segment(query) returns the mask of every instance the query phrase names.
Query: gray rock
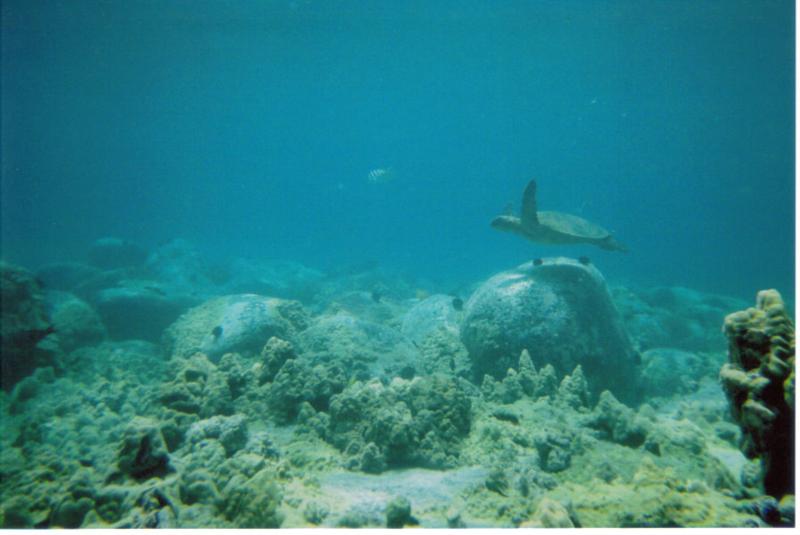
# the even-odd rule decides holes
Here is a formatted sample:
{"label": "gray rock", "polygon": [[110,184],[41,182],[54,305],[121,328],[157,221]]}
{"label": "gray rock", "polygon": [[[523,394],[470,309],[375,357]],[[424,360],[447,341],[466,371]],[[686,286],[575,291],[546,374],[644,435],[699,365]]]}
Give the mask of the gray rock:
{"label": "gray rock", "polygon": [[69,352],[79,347],[96,345],[106,339],[108,335],[106,328],[96,311],[84,301],[69,293],[57,291],[49,291],[44,294],[50,318],[56,331],[55,336],[61,349],[65,352]]}
{"label": "gray rock", "polygon": [[477,378],[487,373],[502,379],[509,367],[514,366],[522,349],[527,349],[537,368],[551,363],[558,375],[568,374],[580,363],[593,392],[611,388],[621,398],[635,398],[639,356],[633,348],[610,296],[604,278],[596,268],[568,258],[549,258],[539,265],[528,263],[490,278],[474,293],[465,306],[465,317],[461,326],[461,339],[468,350]]}
{"label": "gray rock", "polygon": [[152,281],[140,280],[124,280],[118,286],[101,290],[95,296],[93,303],[107,328],[110,336],[115,339],[140,339],[155,342],[160,341],[162,334],[167,327],[179,317],[182,312],[198,302],[197,297],[175,292]]}
{"label": "gray rock", "polygon": [[642,356],[641,383],[643,390],[650,396],[670,396],[674,394],[685,394],[691,392],[697,388],[697,383],[699,378],[700,358],[696,354],[672,348],[655,348],[644,352]]}
{"label": "gray rock", "polygon": [[292,302],[251,294],[242,294],[215,298],[189,310],[167,329],[164,336],[164,343],[168,352],[173,355],[187,357],[197,352],[202,352],[216,363],[225,352],[254,353],[261,350],[270,337],[275,336],[289,340],[293,337],[296,325],[295,316],[302,315],[302,310],[299,306],[293,307]]}
{"label": "gray rock", "polygon": [[298,340],[301,351],[313,364],[336,362],[352,377],[364,380],[377,377],[391,378],[397,376],[410,378],[417,372],[420,362],[420,352],[401,333],[387,326],[355,318],[345,314],[340,314],[323,318],[303,332]]}
{"label": "gray rock", "polygon": [[401,330],[402,334],[416,343],[420,343],[437,330],[442,330],[458,337],[460,313],[453,305],[454,297],[441,294],[436,294],[418,302],[404,315]]}
{"label": "gray rock", "polygon": [[231,416],[216,416],[193,423],[187,432],[186,439],[188,443],[193,444],[209,438],[216,439],[221,443],[229,457],[242,448],[247,444],[248,436],[247,423],[242,415],[239,414]]}

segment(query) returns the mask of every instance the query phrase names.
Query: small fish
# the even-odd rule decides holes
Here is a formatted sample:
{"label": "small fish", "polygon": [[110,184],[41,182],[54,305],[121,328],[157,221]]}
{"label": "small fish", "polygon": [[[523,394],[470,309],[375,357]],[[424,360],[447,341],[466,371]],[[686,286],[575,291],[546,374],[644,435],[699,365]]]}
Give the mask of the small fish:
{"label": "small fish", "polygon": [[452,301],[452,305],[455,310],[459,311],[463,310],[464,303],[462,299],[459,297],[454,297]]}
{"label": "small fish", "polygon": [[543,261],[541,258],[537,258],[533,260],[533,265],[535,266],[539,266],[543,265]]}
{"label": "small fish", "polygon": [[578,259],[581,264],[585,265],[589,265],[590,263],[590,259],[586,256],[582,256]]}
{"label": "small fish", "polygon": [[371,293],[371,297],[372,301],[376,303],[380,303],[382,298],[382,293],[378,290],[372,290]]}
{"label": "small fish", "polygon": [[376,184],[389,182],[393,180],[394,174],[391,168],[377,168],[372,170],[368,173],[367,178],[368,182]]}
{"label": "small fish", "polygon": [[217,339],[221,336],[223,331],[222,327],[218,325],[219,326],[215,326],[212,330],[212,334],[215,339]]}

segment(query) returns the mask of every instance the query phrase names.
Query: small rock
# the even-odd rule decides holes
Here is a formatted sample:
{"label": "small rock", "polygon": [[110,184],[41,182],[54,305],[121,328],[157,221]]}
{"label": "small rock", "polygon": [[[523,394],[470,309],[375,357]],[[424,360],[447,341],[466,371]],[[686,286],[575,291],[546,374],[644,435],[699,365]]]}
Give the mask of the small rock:
{"label": "small rock", "polygon": [[390,501],[386,507],[386,526],[389,528],[401,528],[406,525],[416,525],[418,523],[411,514],[411,503],[404,497],[397,497]]}
{"label": "small rock", "polygon": [[519,527],[525,527],[532,528],[536,527],[545,528],[573,528],[577,526],[572,522],[568,510],[562,505],[556,501],[546,497],[544,497],[539,503],[535,512],[530,521],[524,523]]}

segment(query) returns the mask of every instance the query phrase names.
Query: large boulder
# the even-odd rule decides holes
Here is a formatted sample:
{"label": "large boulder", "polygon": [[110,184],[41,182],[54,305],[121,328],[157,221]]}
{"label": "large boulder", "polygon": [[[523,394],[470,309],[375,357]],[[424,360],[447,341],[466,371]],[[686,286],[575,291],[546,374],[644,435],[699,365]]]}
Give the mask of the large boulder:
{"label": "large boulder", "polygon": [[303,332],[298,341],[302,354],[314,365],[325,363],[335,363],[347,372],[350,377],[365,380],[378,377],[388,379],[395,377],[411,378],[420,371],[421,357],[416,347],[399,332],[387,326],[356,318],[346,314],[324,317]]}
{"label": "large boulder", "polygon": [[0,379],[3,389],[9,390],[18,380],[29,374],[37,367],[51,363],[52,354],[37,350],[37,344],[54,330],[48,318],[41,288],[31,273],[23,268],[0,262]]}
{"label": "large boulder", "polygon": [[92,302],[106,326],[111,337],[115,339],[139,339],[155,342],[160,341],[163,331],[186,310],[199,302],[198,297],[160,284],[154,280],[121,280],[117,286],[103,289],[93,295]]}
{"label": "large boulder", "polygon": [[594,266],[563,257],[539,260],[521,265],[515,269],[495,275],[477,289],[465,306],[465,316],[461,326],[461,338],[469,353],[477,379],[486,374],[501,378],[514,366],[521,351],[527,349],[535,365],[539,367],[551,364],[559,375],[565,375],[581,365],[593,392],[609,389],[622,399],[636,398],[636,382],[640,357],[631,345],[602,275]]}
{"label": "large boulder", "polygon": [[211,361],[217,362],[225,353],[236,352],[245,354],[259,352],[271,336],[291,340],[298,330],[304,329],[307,319],[303,310],[299,303],[255,294],[241,294],[215,298],[189,310],[165,331],[163,341],[169,354],[187,358],[197,352],[205,353]]}

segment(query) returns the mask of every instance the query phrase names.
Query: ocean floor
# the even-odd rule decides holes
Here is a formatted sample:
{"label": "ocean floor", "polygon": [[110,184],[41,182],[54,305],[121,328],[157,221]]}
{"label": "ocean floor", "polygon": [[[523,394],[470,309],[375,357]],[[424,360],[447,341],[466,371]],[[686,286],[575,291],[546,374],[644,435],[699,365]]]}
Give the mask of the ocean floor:
{"label": "ocean floor", "polygon": [[607,283],[595,266],[567,258],[544,258],[455,291],[369,267],[325,273],[295,263],[237,260],[224,266],[210,265],[189,243],[174,241],[148,253],[119,240],[102,240],[93,246],[87,263],[53,264],[33,272],[3,264],[4,308],[4,391],[0,396],[0,524],[4,527],[195,527],[501,527],[762,526],[794,523],[793,495],[778,501],[759,491],[759,463],[744,457],[738,446],[741,434],[717,380],[726,356],[723,317],[752,304],[685,288],[629,288]]}

